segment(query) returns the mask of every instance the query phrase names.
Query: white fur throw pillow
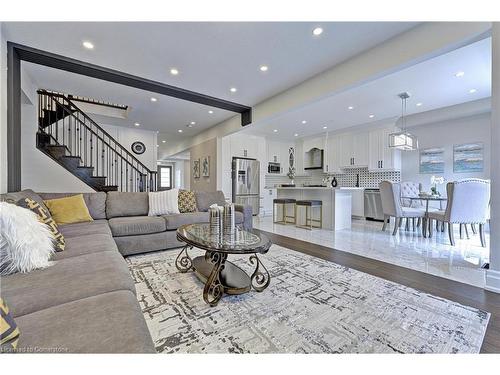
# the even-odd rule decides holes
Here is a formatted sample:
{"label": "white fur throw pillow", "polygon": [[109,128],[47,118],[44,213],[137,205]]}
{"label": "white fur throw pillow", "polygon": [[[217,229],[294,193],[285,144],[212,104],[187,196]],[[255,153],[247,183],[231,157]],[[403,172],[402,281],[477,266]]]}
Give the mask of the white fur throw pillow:
{"label": "white fur throw pillow", "polygon": [[0,275],[6,275],[18,272],[29,272],[35,269],[49,266],[51,262],[49,260],[54,251],[53,238],[48,227],[39,221],[37,215],[33,212],[27,209],[5,202],[0,202]]}
{"label": "white fur throw pillow", "polygon": [[179,189],[173,189],[164,191],[156,192],[148,192],[149,202],[149,209],[148,216],[154,216],[168,214],[176,214],[180,213],[178,206],[178,197]]}

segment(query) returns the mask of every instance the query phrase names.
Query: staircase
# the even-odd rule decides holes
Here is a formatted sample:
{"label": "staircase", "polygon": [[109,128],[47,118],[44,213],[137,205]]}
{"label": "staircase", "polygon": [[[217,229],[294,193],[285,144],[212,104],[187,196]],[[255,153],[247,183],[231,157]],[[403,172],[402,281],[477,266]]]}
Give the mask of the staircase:
{"label": "staircase", "polygon": [[86,114],[77,107],[71,97],[63,94],[55,93],[44,90],[38,90],[38,117],[37,148],[69,171],[96,191],[146,192],[157,190],[157,172],[150,170]]}

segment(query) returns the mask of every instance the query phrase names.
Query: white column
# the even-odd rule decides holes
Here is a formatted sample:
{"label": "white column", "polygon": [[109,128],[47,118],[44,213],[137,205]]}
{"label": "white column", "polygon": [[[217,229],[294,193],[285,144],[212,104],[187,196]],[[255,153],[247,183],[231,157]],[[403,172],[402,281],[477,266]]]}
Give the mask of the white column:
{"label": "white column", "polygon": [[490,268],[487,272],[486,277],[486,289],[495,292],[500,293],[500,163],[497,162],[500,160],[500,23],[494,22],[492,29],[492,90],[491,139],[491,211],[490,230],[491,234],[490,239]]}

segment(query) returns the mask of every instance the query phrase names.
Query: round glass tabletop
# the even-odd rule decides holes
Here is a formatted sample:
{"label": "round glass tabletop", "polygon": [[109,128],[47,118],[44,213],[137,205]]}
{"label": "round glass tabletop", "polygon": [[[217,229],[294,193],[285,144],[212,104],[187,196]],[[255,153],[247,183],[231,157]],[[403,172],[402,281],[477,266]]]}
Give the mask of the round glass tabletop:
{"label": "round glass tabletop", "polygon": [[241,229],[237,227],[232,235],[214,235],[210,233],[210,228],[208,223],[198,224],[189,224],[181,226],[177,230],[177,238],[182,241],[192,246],[211,251],[239,254],[256,253],[265,253],[269,250],[271,243],[267,237],[261,234],[257,234]]}

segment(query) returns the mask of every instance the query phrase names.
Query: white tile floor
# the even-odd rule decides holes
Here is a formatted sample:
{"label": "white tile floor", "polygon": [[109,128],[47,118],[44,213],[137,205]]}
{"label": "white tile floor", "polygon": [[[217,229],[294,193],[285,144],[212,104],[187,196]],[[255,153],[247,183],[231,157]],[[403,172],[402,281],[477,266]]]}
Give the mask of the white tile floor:
{"label": "white tile floor", "polygon": [[254,217],[254,227],[260,229],[278,234],[356,254],[389,263],[484,288],[485,282],[485,270],[480,267],[489,260],[489,233],[486,232],[487,248],[481,247],[479,235],[473,235],[469,229],[470,239],[459,240],[458,227],[455,234],[456,246],[452,247],[449,243],[447,232],[433,232],[433,238],[423,238],[420,231],[405,231],[403,227],[395,237],[391,235],[393,225],[385,232],[381,231],[382,223],[362,220],[353,220],[351,230],[334,231],[319,229],[311,231],[290,225],[273,224],[271,217]]}

